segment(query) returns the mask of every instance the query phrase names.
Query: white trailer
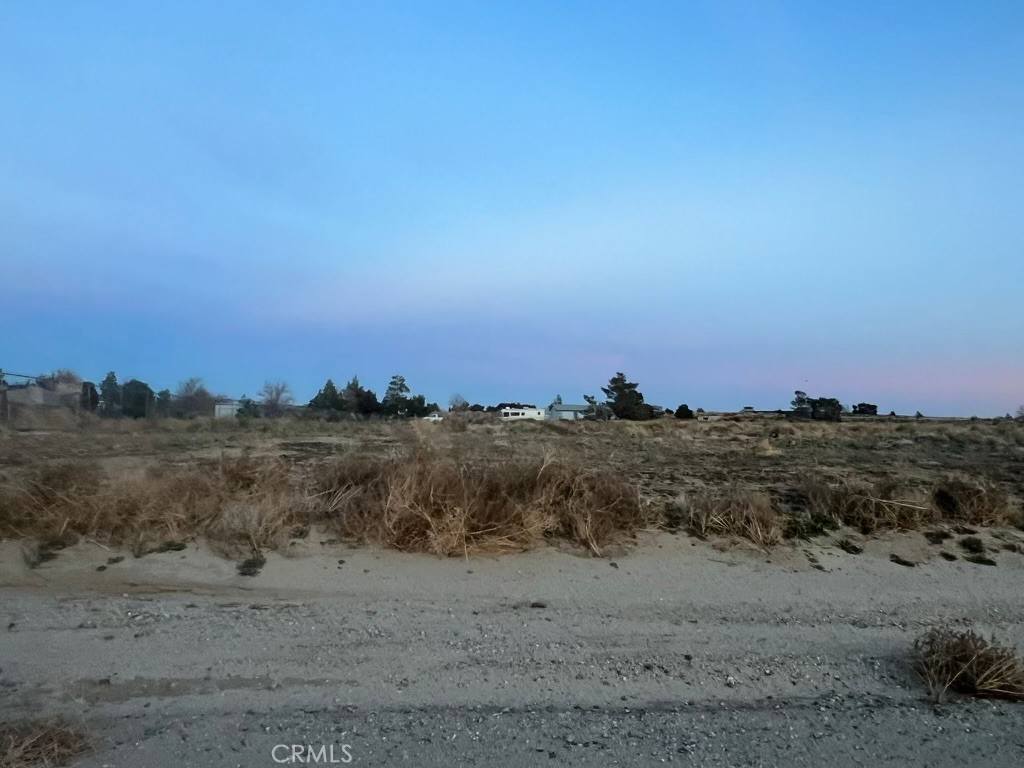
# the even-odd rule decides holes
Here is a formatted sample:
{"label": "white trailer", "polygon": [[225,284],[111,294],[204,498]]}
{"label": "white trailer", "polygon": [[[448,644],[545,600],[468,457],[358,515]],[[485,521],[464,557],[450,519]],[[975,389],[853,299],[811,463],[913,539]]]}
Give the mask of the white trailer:
{"label": "white trailer", "polygon": [[501,420],[506,421],[531,420],[544,420],[546,417],[545,410],[538,408],[509,408],[501,410],[500,415]]}

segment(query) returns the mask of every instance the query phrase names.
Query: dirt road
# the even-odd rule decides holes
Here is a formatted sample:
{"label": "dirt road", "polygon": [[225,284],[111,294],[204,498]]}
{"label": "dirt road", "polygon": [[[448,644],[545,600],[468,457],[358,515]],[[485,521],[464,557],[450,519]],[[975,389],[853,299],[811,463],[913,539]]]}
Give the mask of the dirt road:
{"label": "dirt road", "polygon": [[[333,759],[366,766],[607,765],[1007,766],[1024,764],[1024,704],[956,700],[934,709],[906,662],[912,638],[933,622],[969,623],[1007,639],[1024,637],[1024,556],[994,568],[937,559],[909,569],[888,561],[888,551],[921,548],[918,535],[876,542],[862,557],[813,546],[822,569],[811,568],[801,549],[782,548],[770,555],[715,550],[681,535],[648,536],[635,551],[607,561],[548,550],[496,559],[447,560],[305,542],[296,557],[271,556],[260,576],[239,576],[232,562],[196,547],[108,564],[114,554],[85,542],[30,571],[12,543],[0,545],[0,704],[6,717],[61,717],[89,728],[97,748],[81,766],[270,766]],[[292,745],[313,745],[314,752],[292,752]]]}

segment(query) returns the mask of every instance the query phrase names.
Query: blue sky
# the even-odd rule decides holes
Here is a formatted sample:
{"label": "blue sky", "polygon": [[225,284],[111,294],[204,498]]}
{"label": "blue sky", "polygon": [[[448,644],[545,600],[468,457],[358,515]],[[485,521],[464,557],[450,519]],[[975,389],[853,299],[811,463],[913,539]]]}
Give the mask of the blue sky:
{"label": "blue sky", "polygon": [[653,403],[718,409],[786,406],[794,388],[903,412],[998,415],[1024,404],[1024,226],[1024,5],[1019,2],[312,3],[52,3],[35,0],[0,7],[0,261],[5,319],[0,335],[0,367],[28,374],[68,366],[97,381],[109,368],[161,388],[197,374],[225,394],[255,393],[265,379],[285,379],[305,401],[329,376],[340,382],[354,374],[379,392],[396,372],[434,401],[459,392],[473,402],[577,400],[623,369]]}

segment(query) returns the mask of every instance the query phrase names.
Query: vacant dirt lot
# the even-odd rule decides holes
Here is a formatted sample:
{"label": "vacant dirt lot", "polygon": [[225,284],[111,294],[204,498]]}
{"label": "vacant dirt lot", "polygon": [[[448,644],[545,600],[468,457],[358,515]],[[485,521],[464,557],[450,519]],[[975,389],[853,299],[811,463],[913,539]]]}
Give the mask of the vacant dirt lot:
{"label": "vacant dirt lot", "polygon": [[807,538],[786,538],[764,552],[742,536],[693,537],[672,522],[680,494],[762,492],[786,515],[805,501],[808,476],[829,484],[892,481],[924,509],[936,487],[953,479],[982,483],[1012,516],[1021,510],[1024,426],[1010,422],[798,424],[766,419],[734,422],[630,424],[335,424],[93,424],[67,431],[5,433],[0,438],[4,499],[12,499],[41,468],[71,462],[96,467],[104,483],[179,469],[187,473],[242,457],[281,461],[298,476],[345,457],[408,457],[419,450],[466,467],[555,460],[593,472],[613,473],[636,489],[643,508],[659,515],[602,547],[603,558],[569,536],[552,535],[526,552],[444,558],[346,542],[330,524],[289,529],[248,576],[237,569],[246,552],[177,531],[172,546],[144,549],[82,534],[40,554],[37,543],[9,529],[0,545],[0,709],[4,719],[60,720],[89,732],[94,750],[77,764],[85,766],[270,766],[278,744],[347,745],[357,765],[691,764],[696,765],[1015,765],[1024,759],[1024,705],[953,697],[936,708],[908,664],[912,640],[931,625],[972,626],[1010,642],[1024,635],[1024,531],[1007,524],[973,527],[938,517],[919,531],[830,528]]}
{"label": "vacant dirt lot", "polygon": [[453,418],[436,425],[419,422],[322,424],[285,421],[253,422],[246,427],[229,421],[91,422],[61,430],[0,432],[0,462],[6,482],[39,462],[70,461],[95,462],[111,472],[124,472],[156,465],[163,467],[251,452],[257,455],[278,456],[300,465],[350,454],[401,455],[424,446],[457,460],[488,462],[542,459],[550,454],[591,468],[618,471],[637,484],[647,499],[669,499],[682,492],[737,486],[766,491],[781,497],[796,490],[808,475],[828,479],[897,480],[925,485],[953,474],[988,479],[1003,486],[1020,502],[1024,492],[1024,422],[1004,420],[953,421],[866,419],[848,420],[838,424],[795,422],[768,417],[736,417],[735,421],[685,422],[669,419],[643,423],[550,422],[505,424],[483,421],[467,423]]}

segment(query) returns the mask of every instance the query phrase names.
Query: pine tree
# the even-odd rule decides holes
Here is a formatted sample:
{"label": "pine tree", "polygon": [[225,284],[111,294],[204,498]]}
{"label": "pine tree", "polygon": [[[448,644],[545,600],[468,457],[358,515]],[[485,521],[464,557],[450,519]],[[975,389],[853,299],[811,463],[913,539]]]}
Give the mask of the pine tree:
{"label": "pine tree", "polygon": [[100,394],[104,404],[104,412],[109,415],[115,414],[119,410],[121,403],[121,389],[118,384],[116,375],[114,371],[110,371],[102,381],[100,387]]}
{"label": "pine tree", "polygon": [[324,386],[310,402],[308,407],[318,409],[341,410],[342,406],[341,398],[335,385],[332,379],[328,379]]}
{"label": "pine tree", "polygon": [[155,412],[157,416],[168,417],[171,415],[172,401],[172,395],[169,389],[165,389],[157,393],[155,403]]}
{"label": "pine tree", "polygon": [[627,381],[625,374],[618,371],[610,380],[608,387],[603,387],[602,390],[612,411],[617,418],[631,420],[644,420],[653,418],[653,409],[648,405],[644,403],[643,395],[637,389],[638,383]]}
{"label": "pine tree", "polygon": [[131,379],[123,385],[121,389],[122,411],[123,415],[133,418],[141,418],[152,415],[155,401],[154,394],[149,385],[136,379]]}
{"label": "pine tree", "polygon": [[384,412],[390,415],[397,415],[408,412],[409,398],[410,389],[407,385],[405,378],[400,375],[394,375],[385,393],[382,403]]}

